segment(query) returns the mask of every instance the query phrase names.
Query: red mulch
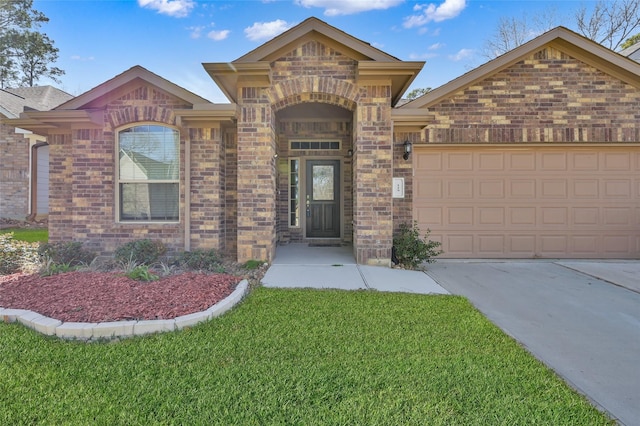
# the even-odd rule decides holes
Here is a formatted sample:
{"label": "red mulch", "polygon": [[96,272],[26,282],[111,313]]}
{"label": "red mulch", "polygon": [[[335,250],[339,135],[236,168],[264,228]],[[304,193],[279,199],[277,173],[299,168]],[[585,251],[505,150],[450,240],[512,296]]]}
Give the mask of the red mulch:
{"label": "red mulch", "polygon": [[27,309],[64,322],[101,322],[125,320],[141,320],[172,319],[176,317],[205,310],[232,293],[241,278],[226,274],[212,274],[186,273],[164,277],[157,281],[147,282],[135,281],[121,274],[112,272],[69,272],[44,278],[38,275],[17,274],[0,276],[0,307],[6,308]]}

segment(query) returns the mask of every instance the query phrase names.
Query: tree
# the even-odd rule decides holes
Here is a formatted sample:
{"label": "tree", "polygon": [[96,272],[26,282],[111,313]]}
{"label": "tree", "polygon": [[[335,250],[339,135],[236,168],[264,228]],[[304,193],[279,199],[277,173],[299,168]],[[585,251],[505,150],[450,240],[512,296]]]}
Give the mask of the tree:
{"label": "tree", "polygon": [[[598,0],[591,10],[583,6],[574,12],[575,23],[572,27],[582,35],[610,49],[615,50],[621,48],[624,41],[630,38],[632,34],[640,29],[640,0]],[[521,45],[556,26],[559,21],[555,9],[547,9],[528,18],[500,18],[497,28],[491,38],[485,42],[484,56],[491,60]]]}
{"label": "tree", "polygon": [[412,90],[406,95],[406,99],[412,100],[417,98],[433,90],[429,87],[425,88],[417,88]]}
{"label": "tree", "polygon": [[59,82],[58,76],[64,75],[64,71],[56,67],[49,66],[58,60],[58,49],[54,47],[52,42],[47,35],[36,32],[26,32],[19,37],[19,41],[15,49],[18,54],[16,61],[22,77],[20,81],[20,85],[32,87],[42,77],[47,77],[54,81]]}
{"label": "tree", "polygon": [[556,26],[558,21],[557,12],[555,8],[548,8],[537,15],[532,16],[529,20],[525,15],[521,18],[509,17],[501,17],[498,22],[497,28],[491,37],[485,43],[483,50],[483,56],[489,59],[493,59],[514,49]]}
{"label": "tree", "polygon": [[617,50],[625,40],[629,38],[640,26],[640,0],[619,0],[609,1],[599,0],[595,5],[590,14],[584,6],[577,10],[575,17],[578,30],[581,34],[590,39],[613,50]]}
{"label": "tree", "polygon": [[42,23],[48,22],[48,17],[33,8],[33,0],[0,0],[0,88],[8,87],[14,85],[24,85],[33,86],[40,78],[47,77],[58,82],[57,77],[64,74],[63,70],[51,66],[58,58],[58,49],[54,47],[53,42],[47,35],[33,30],[39,28]]}
{"label": "tree", "polygon": [[620,45],[620,49],[626,49],[640,42],[640,33],[638,33],[628,38]]}

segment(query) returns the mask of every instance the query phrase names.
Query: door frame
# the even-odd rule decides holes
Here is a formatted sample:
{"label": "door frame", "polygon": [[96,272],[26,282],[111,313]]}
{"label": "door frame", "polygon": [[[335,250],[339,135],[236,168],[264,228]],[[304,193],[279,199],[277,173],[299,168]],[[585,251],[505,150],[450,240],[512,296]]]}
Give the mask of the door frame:
{"label": "door frame", "polygon": [[300,197],[301,211],[303,211],[307,193],[307,161],[321,161],[325,160],[330,161],[338,161],[340,169],[339,172],[339,185],[340,191],[339,198],[340,206],[339,211],[340,229],[340,233],[339,237],[307,237],[307,231],[306,214],[301,214],[301,220],[300,224],[302,228],[304,240],[342,240],[344,237],[344,186],[345,188],[344,181],[344,158],[340,156],[299,156],[301,162],[300,167],[300,176],[301,182],[300,191],[301,199]]}

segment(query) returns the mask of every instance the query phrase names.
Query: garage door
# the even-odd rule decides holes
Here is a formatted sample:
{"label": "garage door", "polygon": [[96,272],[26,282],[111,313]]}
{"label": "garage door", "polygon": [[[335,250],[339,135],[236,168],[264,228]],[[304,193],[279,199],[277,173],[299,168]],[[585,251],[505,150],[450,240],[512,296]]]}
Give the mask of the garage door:
{"label": "garage door", "polygon": [[431,229],[431,239],[442,242],[445,253],[443,258],[640,258],[640,147],[519,147],[514,149],[501,147],[453,147],[431,146],[416,148],[414,156],[414,191],[413,216],[422,230]]}

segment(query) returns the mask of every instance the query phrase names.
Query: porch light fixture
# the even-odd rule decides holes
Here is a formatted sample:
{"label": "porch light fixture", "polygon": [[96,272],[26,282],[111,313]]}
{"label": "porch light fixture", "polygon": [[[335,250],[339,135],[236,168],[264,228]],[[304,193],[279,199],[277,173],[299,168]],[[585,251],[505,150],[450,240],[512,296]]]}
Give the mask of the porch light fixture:
{"label": "porch light fixture", "polygon": [[412,151],[412,144],[409,140],[405,140],[404,144],[403,142],[404,151],[403,158],[404,160],[408,160]]}
{"label": "porch light fixture", "polygon": [[349,149],[347,152],[348,157],[352,157],[354,152],[353,149]]}

